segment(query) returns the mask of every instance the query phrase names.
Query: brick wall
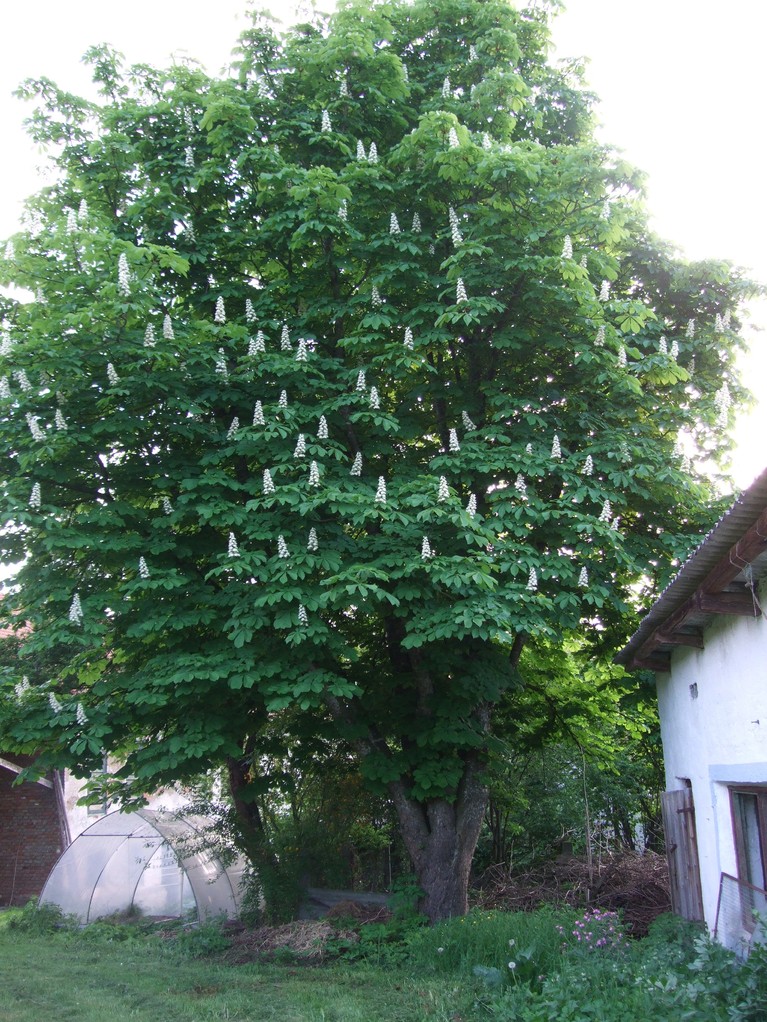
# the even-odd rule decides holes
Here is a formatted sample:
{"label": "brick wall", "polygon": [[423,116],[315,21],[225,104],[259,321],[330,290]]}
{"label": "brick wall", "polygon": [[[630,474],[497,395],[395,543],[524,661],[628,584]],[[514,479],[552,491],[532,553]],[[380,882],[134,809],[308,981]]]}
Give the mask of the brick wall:
{"label": "brick wall", "polygon": [[[24,905],[31,897],[39,895],[50,871],[62,850],[62,838],[56,794],[53,788],[29,781],[15,786],[16,774],[0,765],[0,905]],[[24,758],[10,755],[2,757],[20,766],[26,765]]]}

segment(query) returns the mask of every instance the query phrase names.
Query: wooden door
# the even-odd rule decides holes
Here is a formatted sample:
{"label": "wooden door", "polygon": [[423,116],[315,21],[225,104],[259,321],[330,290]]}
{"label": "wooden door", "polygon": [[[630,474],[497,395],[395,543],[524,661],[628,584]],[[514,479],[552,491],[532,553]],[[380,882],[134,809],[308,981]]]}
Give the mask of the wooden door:
{"label": "wooden door", "polygon": [[672,911],[686,919],[696,921],[704,919],[693,799],[691,787],[663,792],[661,799],[671,891]]}

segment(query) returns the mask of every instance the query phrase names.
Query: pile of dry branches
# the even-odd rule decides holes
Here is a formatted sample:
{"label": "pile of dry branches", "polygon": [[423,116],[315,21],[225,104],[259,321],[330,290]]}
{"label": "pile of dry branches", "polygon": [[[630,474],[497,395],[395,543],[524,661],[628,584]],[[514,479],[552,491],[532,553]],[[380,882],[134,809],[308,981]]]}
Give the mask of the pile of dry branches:
{"label": "pile of dry branches", "polygon": [[634,936],[644,936],[651,922],[658,916],[671,908],[666,858],[650,851],[640,855],[626,853],[605,858],[590,866],[584,861],[574,858],[561,862],[551,862],[529,873],[513,874],[503,865],[490,867],[478,880],[473,890],[473,903],[480,907],[519,911],[530,911],[544,904],[567,905],[579,908],[588,906],[621,911],[625,925]]}

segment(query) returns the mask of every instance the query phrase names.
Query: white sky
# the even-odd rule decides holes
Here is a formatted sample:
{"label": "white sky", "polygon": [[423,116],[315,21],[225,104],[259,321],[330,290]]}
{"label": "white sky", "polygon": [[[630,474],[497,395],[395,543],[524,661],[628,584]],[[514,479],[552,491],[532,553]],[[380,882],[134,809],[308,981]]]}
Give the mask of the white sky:
{"label": "white sky", "polygon": [[[764,183],[763,65],[767,23],[767,2],[759,0],[631,0],[566,0],[567,9],[554,23],[558,56],[588,56],[587,80],[600,97],[601,138],[624,150],[626,157],[648,173],[649,204],[656,230],[691,258],[725,258],[749,268],[754,277],[767,282],[767,201]],[[195,5],[188,0],[132,0],[128,5],[101,0],[25,0],[4,13],[4,29],[0,37],[0,138],[4,139],[0,199],[0,238],[14,232],[22,198],[37,189],[35,167],[40,161],[20,127],[27,108],[10,94],[26,76],[47,76],[71,92],[85,92],[89,77],[79,58],[90,45],[107,41],[124,53],[129,62],[167,63],[174,53],[199,59],[211,73],[223,68],[245,20],[246,0],[220,0]],[[754,414],[739,417],[735,478],[746,486],[767,464],[761,439],[767,436],[767,340],[762,332],[750,331],[752,354],[746,367],[748,383],[761,401]],[[260,1],[278,17],[289,18],[295,4],[284,0]],[[753,308],[753,324],[767,326],[767,302],[762,301]]]}

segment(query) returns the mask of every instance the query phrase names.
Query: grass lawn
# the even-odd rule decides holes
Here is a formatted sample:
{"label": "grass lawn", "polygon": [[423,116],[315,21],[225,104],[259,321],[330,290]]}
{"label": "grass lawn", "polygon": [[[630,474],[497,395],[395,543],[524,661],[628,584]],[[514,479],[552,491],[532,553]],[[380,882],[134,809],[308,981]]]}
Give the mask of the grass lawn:
{"label": "grass lawn", "polygon": [[182,960],[164,955],[158,947],[126,942],[85,945],[77,939],[0,930],[0,1022],[205,1022],[209,1020],[238,1020],[242,1022],[373,1022],[409,1022],[416,1019],[465,1020],[478,1016],[465,1014],[460,1005],[471,1007],[472,996],[455,981],[435,976],[421,983],[406,972],[369,967],[362,963],[316,967],[266,964],[226,965],[210,960]]}

